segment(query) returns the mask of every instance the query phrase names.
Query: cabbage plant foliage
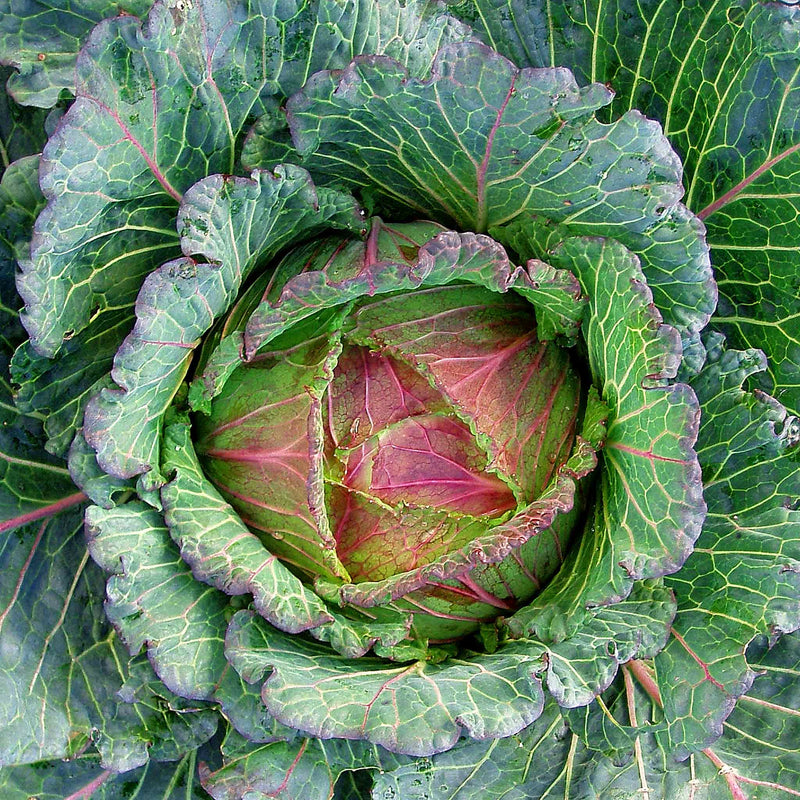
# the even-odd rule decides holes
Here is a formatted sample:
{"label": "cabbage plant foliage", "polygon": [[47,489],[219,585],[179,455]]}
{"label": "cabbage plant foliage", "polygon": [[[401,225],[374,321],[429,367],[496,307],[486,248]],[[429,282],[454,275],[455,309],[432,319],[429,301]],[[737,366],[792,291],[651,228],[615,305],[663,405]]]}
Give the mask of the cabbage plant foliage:
{"label": "cabbage plant foliage", "polygon": [[800,199],[800,11],[791,3],[754,0],[459,0],[129,0],[27,0],[0,4],[0,57],[6,88],[0,108],[0,313],[3,317],[0,452],[0,789],[3,798],[213,798],[217,800],[537,800],[541,798],[788,798],[800,796],[800,257]]}

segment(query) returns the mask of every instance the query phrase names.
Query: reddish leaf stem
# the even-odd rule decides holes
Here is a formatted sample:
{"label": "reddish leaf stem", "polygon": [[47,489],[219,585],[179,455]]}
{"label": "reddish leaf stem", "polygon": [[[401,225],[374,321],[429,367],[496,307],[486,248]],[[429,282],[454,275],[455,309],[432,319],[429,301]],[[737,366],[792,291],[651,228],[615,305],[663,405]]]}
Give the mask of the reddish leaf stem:
{"label": "reddish leaf stem", "polygon": [[22,515],[0,522],[0,533],[49,516],[53,516],[70,507],[78,504],[89,498],[82,492],[78,492],[53,503]]}
{"label": "reddish leaf stem", "polygon": [[108,779],[113,774],[111,770],[105,770],[89,783],[69,796],[64,798],[64,800],[88,800],[102,784],[104,784]]}
{"label": "reddish leaf stem", "polygon": [[734,199],[748,186],[759,177],[785,158],[800,150],[800,142],[768,160],[715,201],[697,213],[697,215],[701,220],[705,220],[709,216]]}

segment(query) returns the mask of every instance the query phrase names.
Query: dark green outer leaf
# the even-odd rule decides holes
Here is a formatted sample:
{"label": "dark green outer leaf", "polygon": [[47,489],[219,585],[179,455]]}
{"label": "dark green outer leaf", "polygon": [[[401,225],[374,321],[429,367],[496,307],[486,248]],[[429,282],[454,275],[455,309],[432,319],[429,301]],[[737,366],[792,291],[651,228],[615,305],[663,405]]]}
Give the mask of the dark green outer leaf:
{"label": "dark green outer leaf", "polygon": [[[612,99],[607,89],[596,84],[580,90],[568,70],[517,70],[508,60],[478,45],[468,43],[446,46],[436,58],[429,81],[412,80],[401,66],[384,58],[362,57],[342,72],[320,73],[286,104],[292,135],[304,162],[318,180],[334,181],[358,188],[382,212],[435,218],[462,229],[482,231],[508,223],[519,215],[536,214],[566,224],[572,234],[613,236],[639,254],[649,283],[668,322],[692,338],[704,327],[717,300],[700,222],[678,203],[682,194],[680,162],[657,125],[632,111],[610,125],[600,125],[591,114]],[[545,256],[541,253],[522,253],[522,257]]]}
{"label": "dark green outer leaf", "polygon": [[95,24],[108,17],[113,17],[122,12],[135,15],[145,14],[152,4],[151,0],[125,0],[121,3],[104,0],[80,0],[74,3],[61,0],[27,0],[20,2],[5,0],[0,5],[0,62],[15,66],[19,72],[8,81],[8,89],[19,103],[47,108],[56,105],[63,89],[73,94],[75,90],[75,62],[78,52]]}
{"label": "dark green outer leaf", "polygon": [[[422,40],[403,41],[397,26],[403,19],[416,24],[432,11],[430,4],[390,5],[388,15],[376,15],[372,5],[342,7],[334,0],[320,2],[262,0],[254,5],[198,0],[192,4],[157,2],[145,22],[124,16],[102,22],[92,33],[77,62],[77,99],[45,149],[42,185],[50,204],[39,224],[39,236],[20,288],[28,304],[27,324],[37,351],[52,356],[64,339],[79,333],[98,312],[132,304],[131,286],[116,287],[121,278],[133,283],[133,292],[148,272],[174,254],[174,207],[190,184],[214,172],[234,173],[237,137],[250,122],[302,85],[310,69],[343,65],[353,56],[352,47],[378,48],[383,45],[409,62],[430,60],[430,48],[439,40],[433,27],[420,32]],[[442,39],[463,38],[468,32],[445,15],[433,15]],[[151,207],[158,218],[140,218]]]}
{"label": "dark green outer leaf", "polygon": [[92,800],[209,800],[210,796],[201,786],[197,769],[198,760],[208,756],[205,750],[189,752],[179,760],[171,763],[150,762],[145,766],[121,773],[102,768],[94,754],[86,754],[72,761],[51,761],[0,770],[0,791],[5,800],[64,800],[68,798]]}
{"label": "dark green outer leaf", "polygon": [[[46,110],[23,108],[13,101],[4,91],[0,99],[0,167],[7,168],[11,162],[23,157],[41,152],[47,137],[45,130]],[[13,69],[0,67],[0,84],[4,84],[13,73]]]}
{"label": "dark green outer leaf", "polygon": [[257,746],[232,732],[227,735],[223,745],[223,767],[213,772],[204,768],[201,773],[203,784],[216,800],[239,800],[244,797],[271,798],[278,800],[330,800],[341,795],[334,794],[337,781],[345,770],[390,769],[408,760],[366,743],[343,740],[299,739],[289,743],[281,742]]}
{"label": "dark green outer leaf", "polygon": [[723,737],[712,749],[728,770],[733,770],[735,781],[751,800],[787,800],[800,794],[800,751],[797,746],[800,736],[800,636],[795,633],[784,637],[769,650],[761,646],[748,653],[748,659],[752,668],[758,675],[751,689],[737,704],[735,709],[725,723]]}
{"label": "dark green outer leaf", "polygon": [[34,156],[17,161],[6,170],[0,185],[0,324],[3,330],[0,345],[0,471],[0,531],[19,526],[28,521],[42,518],[83,500],[61,462],[49,455],[41,448],[42,422],[40,417],[21,414],[15,406],[7,373],[8,361],[14,349],[24,338],[24,332],[18,322],[18,308],[21,303],[14,285],[17,254],[27,246],[35,215],[44,203],[36,183],[39,158]]}
{"label": "dark green outer leaf", "polygon": [[777,636],[800,627],[800,513],[795,506],[800,493],[796,423],[775,400],[757,392],[751,395],[740,388],[747,376],[765,368],[763,356],[757,352],[722,351],[719,344],[710,351],[710,364],[692,381],[701,403],[702,415],[697,450],[703,469],[709,513],[696,549],[681,571],[667,580],[678,596],[679,608],[672,640],[655,661],[669,730],[670,745],[682,757],[713,742],[721,734],[723,722],[739,696],[747,690],[755,676],[744,658],[747,646],[756,635]]}
{"label": "dark green outer leaf", "polygon": [[800,11],[795,3],[716,0],[686,3],[681,0],[580,0],[573,2],[490,0],[477,4],[469,0],[450,7],[469,21],[487,41],[525,66],[570,66],[581,81],[597,80],[607,83],[618,93],[608,112],[611,117],[634,107],[663,123],[665,133],[685,163],[688,206],[705,221],[720,289],[720,309],[715,323],[735,347],[763,349],[769,356],[769,368],[757,378],[758,385],[778,398],[794,414],[800,413],[800,271],[796,246],[798,206],[796,177],[800,164],[800,127],[798,121]]}
{"label": "dark green outer leaf", "polygon": [[[315,71],[349,61],[354,55],[364,52],[385,52],[422,70],[426,68],[440,43],[467,38],[469,30],[455,18],[447,16],[441,3],[424,0],[405,3],[387,2],[360,2],[350,8],[332,0],[265,5],[263,14],[274,19],[271,34],[285,26],[288,30],[279,59],[292,91],[304,83],[306,77]],[[75,62],[80,48],[96,23],[121,13],[144,16],[153,4],[148,0],[127,0],[122,4],[95,0],[67,3],[62,0],[11,2],[0,3],[0,62],[16,66],[20,72],[9,83],[10,91],[21,103],[49,108],[56,103],[62,90],[75,93]]]}
{"label": "dark green outer leaf", "polygon": [[16,291],[15,278],[18,257],[27,252],[35,219],[44,204],[44,199],[38,187],[39,157],[33,156],[20,159],[3,171],[0,187],[0,319],[2,323],[2,337],[0,341],[0,356],[2,360],[3,378],[5,382],[8,360],[16,347],[26,336],[18,320],[21,301]]}
{"label": "dark green outer leaf", "polygon": [[89,559],[83,541],[83,509],[76,509],[4,535],[0,557],[4,580],[0,590],[0,629],[3,645],[0,661],[0,712],[4,733],[0,749],[0,764],[7,766],[78,755],[93,741],[97,747],[104,767],[121,771],[144,764],[149,757],[173,759],[205,742],[216,729],[216,714],[187,704],[161,684],[146,661],[130,661],[106,622],[102,608],[104,577]]}

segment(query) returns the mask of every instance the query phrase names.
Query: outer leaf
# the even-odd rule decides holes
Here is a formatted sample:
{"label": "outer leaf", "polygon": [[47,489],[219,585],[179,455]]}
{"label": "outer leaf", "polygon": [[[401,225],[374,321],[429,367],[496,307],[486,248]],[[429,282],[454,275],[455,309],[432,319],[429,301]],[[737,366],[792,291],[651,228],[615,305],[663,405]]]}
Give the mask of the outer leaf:
{"label": "outer leaf", "polygon": [[[254,172],[252,180],[215,175],[196,184],[186,195],[178,216],[186,258],[166,264],[147,277],[136,303],[137,324],[114,359],[113,377],[123,390],[103,390],[87,407],[85,437],[97,451],[99,464],[110,474],[126,478],[157,467],[161,420],[189,366],[195,348],[218,314],[224,313],[235,298],[243,281],[258,261],[271,258],[290,242],[331,227],[361,228],[362,221],[352,198],[330,190],[316,191],[305,170],[287,165],[273,172]],[[207,263],[198,263],[192,256],[207,258]]]}
{"label": "outer leaf", "polygon": [[573,559],[529,608],[519,612],[510,623],[514,631],[536,629],[542,637],[559,637],[580,627],[582,608],[617,601],[628,594],[634,580],[671,573],[680,568],[699,533],[705,513],[698,461],[693,449],[698,423],[697,400],[688,385],[671,383],[681,355],[674,329],[662,324],[634,255],[617,243],[605,240],[568,239],[557,253],[559,263],[573,267],[590,299],[586,335],[591,372],[611,413],[603,455],[600,497],[592,527],[585,531]]}
{"label": "outer leaf", "polygon": [[70,3],[63,0],[28,0],[23,3],[13,3],[7,0],[0,5],[0,62],[14,66],[20,71],[8,81],[8,89],[18,102],[43,108],[55,106],[63,89],[75,93],[75,61],[79,50],[94,25],[105,18],[114,16],[121,12],[135,15],[146,13],[152,3],[148,0],[128,0],[122,5],[104,0],[83,0],[78,3]]}
{"label": "outer leaf", "polygon": [[489,742],[462,742],[458,747],[432,758],[420,758],[376,777],[373,797],[401,797],[405,800],[456,800],[515,800],[549,797],[547,791],[572,765],[574,743],[554,703],[549,703],[538,721],[517,735]]}
{"label": "outer leaf", "polygon": [[70,707],[69,686],[62,680],[52,680],[70,660],[70,651],[80,652],[93,646],[95,639],[93,630],[86,626],[77,609],[96,586],[87,585],[85,573],[88,556],[81,542],[82,513],[73,511],[56,521],[46,521],[20,529],[19,534],[5,535],[2,547],[2,573],[5,577],[2,586],[2,633],[4,645],[0,665],[0,710],[4,732],[0,761],[3,765],[61,757],[78,751],[86,744],[90,723],[86,709]]}
{"label": "outer leaf", "polygon": [[239,612],[230,623],[226,652],[233,665],[247,680],[256,681],[271,667],[273,672],[262,687],[262,697],[269,711],[286,724],[322,738],[365,739],[395,752],[426,756],[452,747],[463,730],[476,739],[493,738],[517,732],[539,716],[543,700],[540,683],[533,675],[542,653],[534,645],[527,654],[511,645],[498,654],[482,658],[479,662],[453,660],[441,666],[416,662],[406,666],[388,666],[385,662],[366,658],[354,661],[330,653],[330,649],[281,634],[250,612]]}
{"label": "outer leaf", "polygon": [[19,323],[19,311],[21,301],[16,292],[15,279],[17,257],[25,252],[30,241],[34,221],[44,202],[37,181],[39,162],[38,156],[21,159],[4,169],[0,186],[0,312],[3,324],[0,351],[2,355],[4,380],[8,359],[15,348],[25,337],[24,331]]}
{"label": "outer leaf", "polygon": [[75,756],[95,740],[104,766],[122,771],[145,763],[151,752],[154,757],[175,758],[211,737],[216,725],[214,714],[185,703],[157,681],[146,662],[129,664],[121,645],[109,629],[102,612],[103,575],[90,561],[84,545],[82,514],[74,510],[5,535],[0,556],[4,581],[0,589],[0,630],[3,642],[0,665],[0,716],[5,734],[0,747],[0,764],[8,765]]}
{"label": "outer leaf", "polygon": [[[144,798],[151,800],[209,800],[210,796],[202,787],[197,772],[198,751],[192,751],[173,763],[150,762],[141,768],[118,774],[101,767],[96,756],[87,754],[75,760],[40,762],[34,765],[10,768],[0,772],[0,790],[5,800],[30,800],[33,796],[39,800],[63,800],[69,797],[79,800],[126,800]],[[205,751],[200,751],[200,758],[207,757]]]}
{"label": "outer leaf", "polygon": [[639,662],[625,677],[624,683],[606,697],[605,714],[629,735],[633,734],[631,752],[627,758],[616,756],[614,760],[595,754],[583,754],[581,745],[574,748],[575,758],[567,758],[566,769],[571,778],[557,796],[576,798],[618,797],[629,800],[646,795],[663,800],[679,797],[706,800],[787,800],[797,796],[798,755],[795,742],[798,732],[797,690],[798,636],[793,634],[784,637],[768,653],[761,644],[748,654],[760,674],[750,691],[740,699],[725,725],[722,736],[713,747],[691,755],[685,763],[676,763],[661,745],[661,700],[659,690],[647,668]]}
{"label": "outer leaf", "polygon": [[406,760],[374,746],[361,742],[351,742],[344,740],[298,739],[292,743],[280,742],[258,746],[233,733],[228,733],[223,744],[223,767],[213,772],[204,768],[201,773],[203,784],[216,800],[238,800],[244,796],[256,798],[275,798],[279,800],[293,800],[301,797],[305,800],[332,800],[337,779],[345,770],[389,769]]}
{"label": "outer leaf", "polygon": [[632,659],[652,657],[664,647],[675,612],[675,602],[672,593],[661,586],[650,582],[638,582],[627,600],[596,610],[592,616],[586,619],[574,636],[549,647],[549,662],[547,676],[547,688],[561,706],[571,708],[587,705],[606,689],[617,674],[618,667]]}
{"label": "outer leaf", "polygon": [[[84,408],[88,399],[94,394],[111,383],[108,373],[113,358],[123,338],[130,329],[131,321],[130,309],[126,308],[97,316],[83,331],[67,341],[57,359],[51,360],[36,353],[30,341],[24,342],[15,353],[11,366],[12,379],[20,386],[16,399],[18,406],[26,413],[43,417],[47,440],[45,446],[49,452],[62,457],[66,455],[76,430],[82,425]],[[87,359],[87,353],[94,356]]]}
{"label": "outer leaf", "polygon": [[[260,13],[244,14],[242,9],[210,0],[182,9],[158,2],[144,29],[138,19],[124,16],[105,22],[94,31],[80,57],[77,70],[77,99],[49,142],[43,160],[42,185],[49,202],[40,219],[31,261],[25,265],[19,289],[29,304],[27,323],[36,352],[51,356],[69,339],[67,359],[55,368],[29,350],[20,371],[32,371],[39,379],[29,403],[48,414],[70,404],[57,422],[65,440],[51,445],[64,451],[86,395],[100,375],[107,373],[122,334],[132,323],[133,302],[145,276],[168,258],[179,254],[174,218],[183,190],[210,172],[234,170],[237,137],[251,114],[263,113],[266,95],[279,91],[285,64],[282,59],[291,31],[280,26],[284,14],[302,29],[304,20],[294,18],[296,9],[282,8],[279,14],[268,0]],[[65,376],[78,384],[57,397],[34,397]],[[87,365],[86,353],[92,351],[98,356]]]}
{"label": "outer leaf", "polygon": [[[143,277],[175,249],[171,220],[183,192],[198,179],[215,172],[234,173],[237,138],[243,126],[275,105],[270,96],[284,97],[301,86],[312,69],[342,65],[352,57],[353,37],[368,46],[384,45],[413,62],[421,42],[415,39],[400,46],[398,33],[376,25],[374,10],[363,19],[355,7],[344,9],[334,0],[319,3],[262,1],[254,5],[201,0],[186,7],[162,0],[154,5],[145,25],[127,15],[101,23],[93,32],[77,63],[77,99],[44,152],[43,188],[50,204],[38,227],[41,234],[21,285],[28,307],[27,325],[38,352],[54,355],[67,333],[78,334],[98,310],[129,305]],[[425,5],[415,4],[396,16],[423,14]],[[443,14],[436,21],[443,30],[455,24]],[[103,193],[98,192],[98,174],[103,176]],[[79,151],[80,164],[70,157]]]}
{"label": "outer leaf", "polygon": [[[5,93],[0,98],[0,164],[6,169],[12,161],[40,152],[47,138],[45,127],[46,112],[42,110],[22,108]],[[4,84],[13,73],[11,68],[0,68],[0,83]]]}
{"label": "outer leaf", "polygon": [[6,372],[9,358],[14,348],[24,337],[24,332],[18,322],[19,299],[14,286],[16,255],[27,245],[35,216],[41,207],[43,200],[36,184],[38,156],[17,161],[7,169],[0,184],[0,322],[2,326],[2,338],[0,342],[0,423],[0,531],[19,526],[29,521],[46,517],[83,500],[62,464],[43,450],[40,446],[42,419],[22,414],[15,408]]}
{"label": "outer leaf", "polygon": [[[275,59],[297,89],[311,73],[349,60],[359,52],[385,52],[411,65],[420,62],[426,67],[441,42],[465,38],[469,33],[462,24],[445,14],[440,4],[426,0],[405,4],[364,2],[351,9],[345,9],[337,2],[294,2],[289,7],[279,4],[265,5],[263,14],[274,19],[270,34],[281,36],[282,59]],[[77,54],[94,24],[121,12],[143,16],[152,4],[146,0],[130,0],[122,7],[98,0],[84,0],[80,4],[52,1],[48,2],[5,3],[0,6],[0,18],[5,24],[0,27],[0,62],[14,64],[21,72],[10,83],[10,91],[23,103],[49,107],[55,104],[62,89],[75,92],[74,66]],[[304,36],[292,36],[295,26]]]}
{"label": "outer leaf", "polygon": [[753,5],[741,21],[741,31],[718,79],[726,91],[710,125],[694,117],[690,121],[695,142],[702,131],[708,143],[698,152],[689,198],[708,227],[710,244],[719,275],[720,309],[714,325],[727,335],[732,346],[762,348],[768,355],[768,369],[758,377],[758,384],[776,397],[792,414],[800,415],[800,262],[795,246],[796,226],[791,224],[800,209],[795,193],[796,175],[800,167],[800,55],[800,10],[776,3]]}
{"label": "outer leaf", "polygon": [[315,176],[357,187],[381,208],[453,222],[462,229],[482,231],[531,212],[567,224],[574,234],[614,236],[640,255],[651,286],[670,323],[692,337],[705,325],[716,301],[701,224],[678,203],[682,193],[679,162],[658,126],[633,111],[610,125],[600,125],[590,115],[611,100],[610,92],[597,84],[581,90],[567,70],[518,70],[500,55],[474,44],[456,44],[442,49],[427,81],[412,80],[400,65],[383,58],[358,58],[344,72],[320,73],[286,105],[293,137],[305,163]]}
{"label": "outer leaf", "polygon": [[785,410],[768,396],[745,393],[741,387],[747,376],[765,368],[763,356],[756,352],[720,351],[719,345],[712,355],[715,360],[692,382],[702,403],[702,421],[697,450],[703,467],[709,513],[697,548],[679,574],[668,579],[679,599],[679,609],[672,640],[656,661],[664,706],[670,729],[670,741],[680,757],[711,743],[723,732],[721,726],[737,698],[746,691],[756,676],[744,659],[748,643],[758,635],[776,636],[800,627],[800,514],[795,505],[800,489],[800,474],[797,469],[796,420],[786,418]]}
{"label": "outer leaf", "polygon": [[154,668],[167,686],[181,696],[193,699],[206,699],[211,696],[225,665],[221,644],[226,626],[227,597],[197,582],[181,559],[158,512],[142,503],[129,503],[110,510],[92,507],[87,511],[89,551],[96,562],[112,575],[107,584],[106,614],[134,655],[145,645]]}
{"label": "outer leaf", "polygon": [[726,772],[729,787],[733,784],[752,800],[764,800],[795,797],[800,793],[800,755],[796,743],[800,734],[800,636],[796,633],[783,638],[771,649],[757,648],[762,651],[747,653],[750,664],[758,675],[750,691],[741,698],[733,712],[724,724],[723,738],[714,746],[713,753],[720,762],[713,765]]}
{"label": "outer leaf", "polygon": [[100,754],[102,765],[121,772],[146,764],[149,759],[167,761],[176,760],[207,742],[215,733],[218,723],[217,712],[172,694],[155,676],[146,658],[134,659],[128,663],[121,643],[112,634],[77,661],[75,672],[78,679],[73,685],[73,703],[82,702],[90,709],[95,726],[91,732],[94,743]]}
{"label": "outer leaf", "polygon": [[714,0],[688,4],[679,0],[609,0],[568,3],[467,0],[451,7],[493,45],[522,65],[571,67],[581,81],[606,81],[617,93],[610,114],[635,108],[663,122],[664,132],[685,162],[688,206],[706,223],[720,290],[720,308],[716,323],[735,347],[759,347],[769,355],[769,368],[757,378],[759,385],[778,398],[794,414],[800,413],[800,311],[797,279],[795,175],[800,164],[798,128],[798,38],[800,34],[800,12],[794,3]]}

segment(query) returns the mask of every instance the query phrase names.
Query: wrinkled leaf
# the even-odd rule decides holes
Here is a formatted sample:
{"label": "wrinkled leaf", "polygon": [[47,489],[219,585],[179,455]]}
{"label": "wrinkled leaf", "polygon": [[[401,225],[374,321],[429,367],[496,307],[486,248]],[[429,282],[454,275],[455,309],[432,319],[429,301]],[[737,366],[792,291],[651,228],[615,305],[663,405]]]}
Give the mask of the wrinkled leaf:
{"label": "wrinkled leaf", "polygon": [[92,506],[87,513],[88,547],[93,559],[111,575],[107,584],[106,614],[132,653],[136,655],[145,645],[156,672],[174,692],[189,699],[206,699],[210,697],[225,666],[222,650],[228,604],[225,595],[196,581],[190,570],[183,562],[158,512],[142,503],[134,502],[108,510]]}
{"label": "wrinkled leaf", "polygon": [[776,636],[800,628],[800,516],[795,504],[800,492],[800,474],[797,467],[797,424],[778,403],[762,394],[745,392],[741,387],[746,377],[765,368],[762,354],[751,351],[723,351],[719,345],[711,352],[712,362],[692,382],[701,402],[702,418],[697,450],[703,470],[709,513],[696,549],[680,573],[667,581],[678,597],[679,609],[671,642],[656,660],[663,701],[670,728],[670,742],[680,756],[712,743],[720,735],[722,722],[730,712],[737,697],[746,691],[756,676],[744,658],[748,643],[758,635]]}
{"label": "wrinkled leaf", "polygon": [[635,257],[620,244],[606,240],[568,239],[557,252],[559,263],[573,267],[591,301],[585,329],[591,372],[602,398],[611,410],[603,453],[600,500],[571,560],[530,607],[519,612],[511,623],[514,630],[536,629],[540,636],[557,638],[580,627],[583,608],[618,601],[629,593],[634,580],[676,572],[690,553],[705,516],[699,465],[692,447],[697,434],[698,405],[691,387],[670,381],[678,367],[681,351],[675,330],[662,324]]}
{"label": "wrinkled leaf", "polygon": [[305,800],[332,800],[337,781],[342,773],[349,770],[384,769],[392,768],[405,760],[370,744],[342,740],[298,739],[293,742],[281,742],[256,745],[235,734],[228,734],[223,744],[223,766],[214,772],[204,769],[201,774],[204,787],[218,800],[238,800],[243,797],[272,798],[279,800],[292,800],[301,797]]}
{"label": "wrinkled leaf", "polygon": [[606,87],[596,84],[580,90],[567,70],[517,70],[508,60],[476,44],[456,44],[441,49],[427,81],[412,79],[400,65],[385,58],[362,57],[342,72],[320,73],[286,105],[292,135],[305,164],[318,180],[342,182],[361,191],[381,212],[428,217],[480,233],[531,212],[565,224],[573,234],[613,236],[636,252],[667,321],[692,338],[705,325],[714,306],[715,294],[701,224],[678,203],[682,195],[680,162],[657,125],[634,111],[605,126],[591,116],[612,99]]}
{"label": "wrinkled leaf", "polygon": [[353,199],[332,190],[316,190],[304,170],[288,165],[273,172],[260,171],[248,179],[216,175],[200,181],[187,192],[177,218],[186,257],[166,264],[148,276],[136,301],[137,324],[116,355],[112,376],[122,390],[104,390],[88,404],[85,427],[85,439],[97,450],[99,465],[114,476],[130,477],[144,471],[158,469],[161,420],[190,365],[193,351],[219,314],[224,313],[235,298],[242,283],[259,260],[273,256],[290,242],[333,226],[360,229],[361,219]]}

